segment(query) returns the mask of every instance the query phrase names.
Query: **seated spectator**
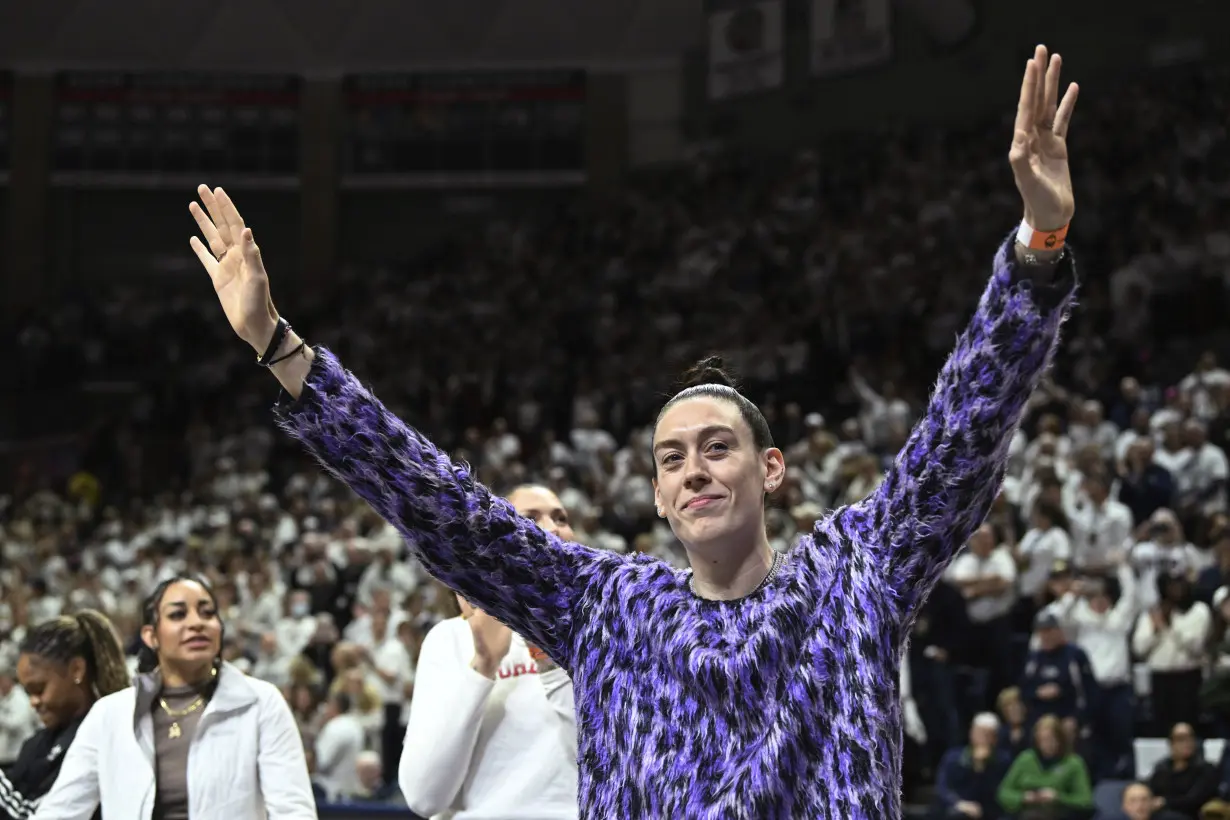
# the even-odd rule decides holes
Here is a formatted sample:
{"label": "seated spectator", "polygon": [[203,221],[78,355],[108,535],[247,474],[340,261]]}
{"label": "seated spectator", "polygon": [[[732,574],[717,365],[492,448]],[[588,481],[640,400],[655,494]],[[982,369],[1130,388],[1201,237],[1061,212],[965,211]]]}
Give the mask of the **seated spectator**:
{"label": "seated spectator", "polygon": [[999,785],[1007,771],[1011,759],[997,744],[1000,720],[992,713],[986,712],[976,716],[970,728],[968,745],[950,749],[943,757],[937,774],[935,815],[944,818],[978,818],[992,820],[1001,816],[996,796]]}
{"label": "seated spectator", "polygon": [[1152,805],[1155,813],[1150,820],[1197,820],[1201,808],[1218,794],[1218,774],[1215,767],[1203,759],[1194,730],[1189,724],[1179,723],[1174,726],[1170,734],[1170,756],[1158,762],[1149,780],[1149,787],[1154,796]]}
{"label": "seated spectator", "polygon": [[1131,783],[1125,788],[1122,798],[1122,811],[1111,815],[1099,815],[1098,820],[1151,820],[1155,817],[1154,808],[1154,797],[1148,786],[1142,783]]}
{"label": "seated spectator", "polygon": [[397,782],[389,783],[383,779],[383,762],[379,753],[370,750],[361,752],[356,759],[356,774],[359,788],[343,797],[346,802],[367,803],[396,803],[405,805]]}
{"label": "seated spectator", "polygon": [[1001,692],[997,698],[997,708],[1002,722],[1000,726],[998,747],[1008,755],[1009,759],[1013,760],[1030,746],[1026,709],[1018,687],[1009,687]]}
{"label": "seated spectator", "polygon": [[1088,772],[1084,761],[1071,751],[1071,739],[1064,731],[1059,719],[1051,714],[1038,720],[1034,728],[1034,746],[1020,754],[1013,762],[999,788],[997,796],[1001,807],[1017,820],[1082,820],[1092,815],[1093,801]]}

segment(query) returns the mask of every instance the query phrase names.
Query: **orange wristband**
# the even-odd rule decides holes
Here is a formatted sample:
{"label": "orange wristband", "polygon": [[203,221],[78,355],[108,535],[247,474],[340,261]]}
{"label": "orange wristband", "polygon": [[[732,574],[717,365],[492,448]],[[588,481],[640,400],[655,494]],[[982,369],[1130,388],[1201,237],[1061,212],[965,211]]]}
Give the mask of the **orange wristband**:
{"label": "orange wristband", "polygon": [[1069,227],[1068,223],[1056,230],[1048,232],[1036,231],[1023,220],[1017,232],[1016,240],[1026,248],[1038,251],[1057,251],[1064,247],[1066,237]]}

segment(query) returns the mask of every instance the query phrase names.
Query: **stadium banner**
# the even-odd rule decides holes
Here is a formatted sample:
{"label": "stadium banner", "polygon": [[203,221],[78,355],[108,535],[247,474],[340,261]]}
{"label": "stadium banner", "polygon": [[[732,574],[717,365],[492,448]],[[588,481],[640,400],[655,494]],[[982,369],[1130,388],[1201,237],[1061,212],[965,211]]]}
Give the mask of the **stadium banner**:
{"label": "stadium banner", "polygon": [[706,5],[709,32],[707,85],[709,100],[720,100],[777,89],[782,87],[784,72],[783,37],[783,0],[707,0]]}
{"label": "stadium banner", "polygon": [[887,63],[892,55],[890,0],[811,0],[811,69],[813,75],[824,76],[863,69]]}

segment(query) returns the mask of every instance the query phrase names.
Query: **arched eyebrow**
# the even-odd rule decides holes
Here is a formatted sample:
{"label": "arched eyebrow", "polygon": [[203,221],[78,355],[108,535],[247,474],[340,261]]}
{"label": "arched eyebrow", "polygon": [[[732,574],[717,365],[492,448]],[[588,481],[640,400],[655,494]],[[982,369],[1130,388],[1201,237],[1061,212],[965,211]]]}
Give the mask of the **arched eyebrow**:
{"label": "arched eyebrow", "polygon": [[[736,435],[734,429],[726,425],[714,424],[701,428],[697,433],[697,438],[705,438],[717,434],[721,434],[733,436]],[[666,439],[655,443],[653,450],[656,453],[664,449],[684,449],[685,443],[678,439]]]}

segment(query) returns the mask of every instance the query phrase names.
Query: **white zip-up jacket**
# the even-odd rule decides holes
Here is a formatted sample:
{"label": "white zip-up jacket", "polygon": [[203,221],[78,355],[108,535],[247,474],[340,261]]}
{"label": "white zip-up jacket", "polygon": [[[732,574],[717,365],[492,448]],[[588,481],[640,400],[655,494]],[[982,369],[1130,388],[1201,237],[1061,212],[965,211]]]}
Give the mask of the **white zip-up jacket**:
{"label": "white zip-up jacket", "polygon": [[[190,820],[315,820],[317,814],[301,738],[293,715],[278,689],[265,681],[249,678],[233,666],[223,664],[215,691],[200,719],[189,753],[187,776]],[[55,784],[39,805],[34,820],[89,820],[99,806],[105,817],[151,820],[156,792],[152,709],[157,690],[156,680],[142,675],[135,686],[107,696],[96,703],[82,723],[66,755]]]}

